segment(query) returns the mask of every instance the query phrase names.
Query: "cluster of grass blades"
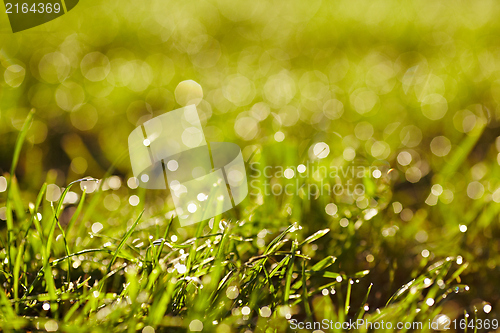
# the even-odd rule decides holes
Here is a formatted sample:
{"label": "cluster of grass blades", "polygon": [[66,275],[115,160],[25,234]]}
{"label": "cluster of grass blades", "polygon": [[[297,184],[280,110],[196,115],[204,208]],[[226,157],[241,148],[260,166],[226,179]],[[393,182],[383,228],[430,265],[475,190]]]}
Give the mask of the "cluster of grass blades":
{"label": "cluster of grass blades", "polygon": [[[278,231],[262,230],[249,217],[238,220],[211,219],[192,227],[194,235],[181,241],[173,231],[174,219],[162,215],[145,217],[145,207],[138,207],[130,211],[130,219],[112,235],[105,236],[80,228],[88,220],[93,220],[100,190],[87,202],[85,187],[68,224],[62,226],[60,219],[67,193],[74,184],[98,180],[86,178],[74,181],[67,186],[56,203],[44,208],[42,204],[47,184],[42,185],[34,203],[24,200],[15,177],[15,171],[25,136],[33,116],[33,111],[28,117],[18,137],[6,194],[6,231],[2,232],[0,310],[0,324],[4,331],[63,331],[72,332],[141,331],[207,331],[228,332],[232,330],[256,332],[272,331],[277,332],[290,330],[290,320],[346,322],[361,319],[369,321],[431,321],[442,311],[441,304],[448,296],[469,289],[460,282],[460,275],[468,265],[451,257],[426,268],[422,267],[415,271],[415,278],[396,292],[383,307],[373,308],[367,303],[373,287],[368,270],[345,272],[341,270],[336,257],[307,255],[305,249],[331,233],[329,228],[317,231],[308,236],[303,236],[301,223],[295,222]],[[255,245],[256,239],[267,239],[267,244],[261,249]]]}

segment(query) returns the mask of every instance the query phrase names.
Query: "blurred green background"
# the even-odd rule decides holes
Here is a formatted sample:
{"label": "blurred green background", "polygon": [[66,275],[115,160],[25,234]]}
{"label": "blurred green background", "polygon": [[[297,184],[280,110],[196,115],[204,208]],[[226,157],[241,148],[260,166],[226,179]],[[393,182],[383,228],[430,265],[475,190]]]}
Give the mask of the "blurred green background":
{"label": "blurred green background", "polygon": [[[53,21],[13,35],[5,13],[0,22],[0,171],[6,173],[10,168],[16,137],[30,109],[36,110],[17,171],[20,187],[32,201],[44,181],[63,187],[82,176],[101,178],[113,163],[123,188],[103,207],[114,212],[131,200],[125,185],[132,175],[127,153],[128,133],[148,119],[181,106],[175,90],[180,81],[193,80],[203,87],[203,99],[197,108],[208,140],[239,143],[247,160],[265,165],[295,166],[311,159],[310,148],[324,142],[330,154],[319,162],[325,165],[377,165],[383,172],[383,177],[366,179],[369,193],[363,198],[260,198],[252,194],[236,216],[246,218],[252,214],[259,228],[277,229],[299,220],[306,235],[329,226],[329,238],[312,250],[317,256],[336,255],[343,271],[371,269],[369,282],[376,283],[370,301],[379,306],[430,261],[460,255],[470,265],[462,282],[472,286],[469,295],[449,305],[455,310],[487,302],[500,307],[498,290],[500,278],[499,234],[500,178],[500,126],[500,3],[493,1],[294,1],[105,1],[83,0],[71,11]],[[368,207],[376,209],[379,215],[356,226]],[[324,209],[329,202],[336,203],[335,213]],[[145,204],[164,206],[152,197]]]}
{"label": "blurred green background", "polygon": [[[128,132],[147,118],[178,107],[174,97],[174,89],[181,80],[192,79],[202,84],[205,99],[199,107],[210,139],[239,140],[243,144],[263,144],[279,130],[284,131],[287,142],[294,143],[326,137],[337,131],[343,138],[353,136],[357,123],[365,134],[354,140],[354,146],[363,146],[359,153],[369,155],[372,140],[388,143],[387,150],[375,157],[395,161],[398,149],[419,147],[423,157],[431,163],[432,155],[426,156],[431,138],[441,135],[456,143],[478,118],[488,120],[493,126],[498,118],[498,39],[497,4],[490,0],[471,3],[400,2],[382,1],[369,2],[315,1],[286,3],[261,1],[235,3],[231,1],[172,2],[155,0],[150,3],[82,1],[78,7],[58,19],[24,32],[12,34],[5,16],[1,24],[1,60],[3,76],[1,93],[2,169],[7,169],[15,135],[30,108],[38,110],[29,140],[33,145],[30,163],[22,164],[33,185],[41,181],[39,173],[28,168],[41,163],[47,168],[58,168],[70,177],[73,170],[62,167],[81,154],[79,142],[88,148],[95,162],[87,160],[87,169],[75,167],[82,174],[98,174],[126,148]],[[129,163],[125,160],[118,168],[124,175],[130,171]],[[343,147],[332,141],[332,152],[339,156]]]}

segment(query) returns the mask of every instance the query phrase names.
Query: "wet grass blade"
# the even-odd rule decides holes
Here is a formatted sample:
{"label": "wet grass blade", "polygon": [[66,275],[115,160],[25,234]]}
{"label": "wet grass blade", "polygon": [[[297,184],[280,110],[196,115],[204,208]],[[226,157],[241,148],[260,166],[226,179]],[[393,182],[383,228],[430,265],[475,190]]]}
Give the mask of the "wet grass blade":
{"label": "wet grass blade", "polygon": [[52,244],[52,240],[54,235],[56,225],[59,223],[58,219],[61,212],[62,205],[67,194],[73,185],[80,182],[85,181],[93,180],[98,181],[97,179],[90,179],[79,179],[72,182],[66,187],[59,199],[57,206],[53,212],[53,216],[47,239],[46,251],[46,255],[44,259],[45,265],[48,261],[48,257],[50,256]]}
{"label": "wet grass blade", "polygon": [[321,230],[308,237],[298,245],[299,248],[306,244],[312,243],[313,242],[327,234],[330,230],[331,229],[323,229],[325,230]]}
{"label": "wet grass blade", "polygon": [[42,230],[40,224],[38,220],[38,215],[37,213],[40,205],[43,199],[43,196],[45,192],[47,187],[47,183],[44,183],[37,197],[34,207],[29,207],[30,209],[31,217],[30,222],[26,228],[23,239],[25,239],[28,235],[29,230],[34,222],[35,226],[35,227],[40,236],[43,244],[43,235],[41,231]]}
{"label": "wet grass blade", "polygon": [[132,234],[134,230],[138,224],[144,212],[143,210],[140,214],[129,229],[122,238],[117,248],[116,249],[110,262],[107,269],[108,273],[111,271],[111,268],[115,261],[120,251],[123,247],[125,243]]}
{"label": "wet grass blade", "polygon": [[168,236],[169,230],[172,224],[174,219],[173,216],[172,216],[168,223],[163,236],[163,241],[162,241],[158,251],[158,253],[156,257],[156,263],[158,264],[160,258],[162,253],[165,242]]}
{"label": "wet grass blade", "polygon": [[[101,189],[102,181],[98,186],[93,195],[82,218],[85,223],[94,212],[97,206],[101,201],[101,197],[103,193]],[[116,168],[117,165],[122,162],[125,158],[129,156],[129,152],[130,151],[126,150],[118,157],[108,169],[105,174],[102,178],[103,180],[110,176]]]}
{"label": "wet grass blade", "polygon": [[266,254],[271,253],[276,250],[277,245],[279,245],[279,242],[284,238],[286,234],[290,232],[290,230],[295,229],[297,225],[293,224],[289,226],[280,234],[280,235],[271,241],[271,242],[267,247],[265,252],[263,253]]}
{"label": "wet grass blade", "polygon": [[72,228],[74,224],[80,215],[85,201],[86,195],[86,188],[85,188],[82,193],[81,198],[80,196],[80,201],[73,215],[66,228],[66,233],[69,237]]}
{"label": "wet grass blade", "polygon": [[350,302],[352,287],[353,282],[351,278],[350,280],[349,278],[347,288],[347,294],[346,296],[344,313],[347,317],[350,307]]}
{"label": "wet grass blade", "polygon": [[373,285],[373,283],[371,283],[364,298],[358,311],[355,315],[355,320],[361,319],[363,316],[365,312],[365,311],[364,307],[367,301]]}
{"label": "wet grass blade", "polygon": [[309,320],[312,320],[312,314],[311,309],[309,303],[308,294],[306,284],[306,280],[305,267],[306,263],[304,260],[302,263],[302,286],[303,292],[302,294],[306,315]]}

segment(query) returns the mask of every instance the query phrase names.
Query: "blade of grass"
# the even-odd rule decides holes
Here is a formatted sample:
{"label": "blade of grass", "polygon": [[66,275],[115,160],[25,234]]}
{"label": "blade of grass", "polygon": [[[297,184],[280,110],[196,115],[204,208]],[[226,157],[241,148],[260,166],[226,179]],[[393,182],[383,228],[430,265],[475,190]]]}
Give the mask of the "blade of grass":
{"label": "blade of grass", "polygon": [[139,215],[132,225],[122,238],[117,248],[114,253],[112,258],[108,266],[107,271],[110,272],[111,268],[115,261],[120,251],[123,247],[125,243],[132,234],[135,228],[138,224],[144,212],[144,209]]}
{"label": "blade of grass", "polygon": [[13,274],[13,280],[14,284],[13,286],[14,292],[15,308],[16,313],[19,313],[19,303],[17,302],[19,298],[19,276],[24,250],[25,239],[23,239],[20,244],[17,250],[18,250],[16,257]]}
{"label": "blade of grass", "polygon": [[157,255],[156,258],[156,263],[159,264],[159,260],[165,243],[165,241],[167,238],[169,230],[173,222],[173,215],[168,223],[164,233],[163,238],[164,241],[162,241]]}
{"label": "blade of grass", "polygon": [[15,313],[7,296],[5,293],[4,289],[0,286],[0,307],[2,311],[2,314],[7,317],[12,318],[16,317]]}
{"label": "blade of grass", "polygon": [[53,216],[50,228],[44,255],[43,256],[43,266],[44,278],[46,282],[46,286],[51,300],[51,311],[54,315],[58,316],[58,305],[56,301],[56,290],[54,278],[52,274],[52,269],[49,261],[55,228],[58,223],[58,217],[61,211],[65,196],[66,196],[72,186],[76,183],[83,181],[95,180],[97,179],[90,179],[79,179],[72,182],[67,187],[63,192],[53,213]]}
{"label": "blade of grass", "polygon": [[440,174],[444,177],[445,180],[449,178],[460,166],[464,161],[472,150],[481,136],[483,132],[486,127],[486,121],[484,124],[480,124],[473,129],[459,145],[455,150],[448,162],[442,170]]}
{"label": "blade of grass", "polygon": [[79,182],[86,181],[99,181],[94,178],[85,178],[79,179],[74,181],[69,184],[63,192],[58,202],[56,209],[54,210],[53,217],[49,232],[47,239],[46,251],[46,255],[44,259],[46,264],[48,262],[48,258],[50,255],[52,243],[53,236],[55,231],[55,228],[58,223],[58,219],[64,199],[69,191],[73,185]]}
{"label": "blade of grass", "polygon": [[43,245],[43,235],[41,232],[41,227],[38,220],[38,216],[37,213],[47,187],[47,183],[44,183],[37,197],[34,207],[30,207],[31,218],[29,224],[26,228],[23,239],[26,239],[27,236],[32,224],[35,223],[35,227],[40,236]]}
{"label": "blade of grass", "polygon": [[364,305],[365,305],[367,301],[373,285],[373,283],[370,283],[370,286],[369,286],[366,294],[357,313],[355,315],[355,320],[361,319],[363,316],[365,312]]}
{"label": "blade of grass", "polygon": [[321,230],[308,237],[298,245],[299,248],[306,244],[312,243],[313,242],[327,234],[330,230],[330,229],[326,228],[328,229]]}
{"label": "blade of grass", "polygon": [[285,236],[291,230],[297,228],[296,224],[294,223],[286,228],[280,235],[271,241],[271,242],[266,249],[264,253],[264,255],[272,252],[275,247]]}
{"label": "blade of grass", "polygon": [[80,202],[79,202],[77,207],[73,214],[71,219],[68,224],[66,228],[66,233],[69,237],[70,233],[70,232],[74,224],[80,215],[81,211],[82,211],[86,196],[86,189],[85,187],[80,198]]}
{"label": "blade of grass", "polygon": [[[204,226],[208,223],[208,220],[199,223],[197,229],[195,236],[195,240],[193,246],[191,246],[187,260],[186,267],[186,274],[189,274],[194,263],[198,245],[198,240],[199,238],[202,234]],[[223,236],[222,240],[221,241],[220,248],[221,248],[225,245],[224,241],[227,237]],[[229,234],[230,225],[229,224],[225,230],[225,234]]]}
{"label": "blade of grass", "polygon": [[290,296],[291,283],[292,281],[293,270],[295,259],[295,251],[298,244],[296,240],[292,244],[292,254],[289,261],[288,266],[285,277],[285,284],[284,299],[284,303],[287,304]]}
{"label": "blade of grass", "polygon": [[302,279],[303,299],[306,315],[310,322],[311,320],[312,322],[312,314],[309,302],[306,284],[306,278],[305,269],[306,261],[302,261]]}
{"label": "blade of grass", "polygon": [[22,148],[26,135],[31,123],[35,109],[31,109],[27,116],[21,129],[18,135],[15,146],[14,153],[10,170],[10,176],[8,180],[7,187],[6,217],[7,223],[7,247],[6,247],[9,266],[10,271],[12,271],[11,248],[13,228],[14,222],[13,223],[12,206],[13,194],[12,187],[12,183],[15,176],[15,172],[19,159]]}
{"label": "blade of grass", "polygon": [[[95,209],[100,202],[101,194],[102,196],[103,191],[99,190],[101,189],[101,185],[103,182],[100,183],[98,187],[94,192],[94,194],[92,197],[84,214],[83,213],[82,221],[85,222],[92,215]],[[129,156],[129,152],[128,149],[124,151],[108,169],[105,174],[102,178],[103,180],[109,177],[116,168],[116,167],[122,160],[128,156]]]}
{"label": "blade of grass", "polygon": [[345,313],[344,311],[345,316],[347,316],[350,308],[350,303],[351,293],[353,281],[354,280],[350,279],[348,280],[347,293],[345,303]]}

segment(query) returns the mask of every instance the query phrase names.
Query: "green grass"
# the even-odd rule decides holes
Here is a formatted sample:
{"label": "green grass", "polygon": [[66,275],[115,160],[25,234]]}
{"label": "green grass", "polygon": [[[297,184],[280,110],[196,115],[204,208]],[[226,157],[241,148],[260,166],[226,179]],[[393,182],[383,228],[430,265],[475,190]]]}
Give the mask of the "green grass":
{"label": "green grass", "polygon": [[[343,322],[361,319],[371,322],[421,322],[429,333],[428,323],[441,314],[468,325],[477,319],[499,320],[500,242],[500,66],[499,57],[500,5],[490,0],[468,2],[291,0],[287,2],[260,0],[240,2],[222,0],[178,1],[82,0],[73,10],[55,20],[22,33],[12,34],[6,20],[0,21],[0,249],[0,327],[1,331],[130,332],[180,332],[202,330],[209,332],[293,332],[290,320]],[[239,206],[217,217],[185,228],[178,223],[170,193],[133,187],[127,143],[129,133],[147,119],[178,108],[185,97],[175,89],[184,80],[196,80],[204,89],[198,109],[207,142],[234,142],[241,147],[247,168],[250,194]],[[330,187],[349,184],[364,186],[364,194],[326,193]],[[273,186],[292,189],[290,195],[268,193]],[[321,173],[336,168],[338,177]],[[456,332],[475,332],[475,327],[466,327]],[[307,171],[301,174],[296,167],[307,164]]]}
{"label": "green grass", "polygon": [[[350,227],[343,232],[335,221],[329,222],[332,228],[309,233],[316,228],[309,221],[293,222],[287,228],[264,223],[257,207],[242,209],[238,219],[230,212],[224,219],[216,218],[211,229],[207,220],[195,226],[185,228],[184,235],[175,241],[171,240],[176,222],[162,211],[144,214],[149,208],[125,206],[118,214],[103,213],[101,203],[93,204],[105,190],[86,196],[84,191],[66,229],[59,223],[66,195],[80,180],[71,183],[64,190],[59,200],[53,204],[43,199],[47,186],[43,186],[34,204],[25,201],[17,186],[16,177],[11,176],[6,194],[7,228],[2,239],[2,259],[1,324],[3,330],[58,330],[72,332],[138,331],[149,325],[159,331],[196,330],[200,320],[205,331],[228,330],[283,331],[288,329],[287,319],[292,318],[307,321],[328,319],[337,322],[360,319],[368,321],[416,321],[427,323],[444,310],[447,301],[470,289],[459,279],[469,265],[451,256],[430,262],[425,258],[403,276],[413,279],[388,297],[397,280],[397,262],[383,261],[380,254],[375,254],[381,265],[390,263],[390,281],[382,282],[368,269],[357,271],[360,267],[369,265],[352,262],[352,254],[361,252],[354,246],[361,246],[363,237],[372,238],[381,248],[395,246],[378,237],[385,213],[390,215],[391,205],[380,212],[369,227],[364,223],[357,231]],[[17,161],[31,120],[30,114],[18,137],[13,161]],[[102,221],[104,228],[96,234],[84,227],[97,220]],[[143,202],[146,195],[145,191],[138,191]],[[44,213],[41,221],[37,215],[40,211]],[[385,271],[375,265],[375,271]],[[433,304],[426,303],[429,298],[434,300]],[[308,209],[299,205],[296,209]],[[466,141],[463,146],[472,146]]]}

